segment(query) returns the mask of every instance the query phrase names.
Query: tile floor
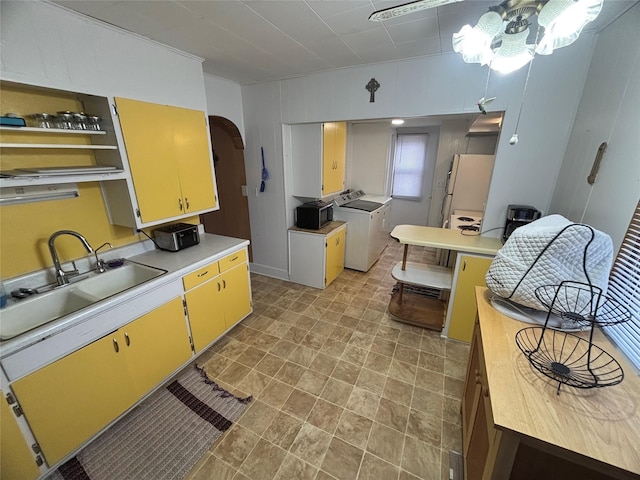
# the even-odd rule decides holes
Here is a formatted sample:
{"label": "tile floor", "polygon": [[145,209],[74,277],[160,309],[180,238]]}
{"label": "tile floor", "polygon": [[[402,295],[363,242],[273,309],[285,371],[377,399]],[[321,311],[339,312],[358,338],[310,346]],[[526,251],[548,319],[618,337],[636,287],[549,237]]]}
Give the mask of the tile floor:
{"label": "tile floor", "polygon": [[[264,480],[449,479],[449,450],[461,451],[460,402],[468,350],[467,344],[440,338],[439,333],[396,322],[389,317],[387,306],[394,281],[390,275],[392,265],[402,257],[402,246],[391,239],[382,257],[368,273],[346,270],[324,291],[252,274],[254,312],[198,359],[212,378],[237,395],[253,395],[254,399],[239,421],[222,437],[193,469],[188,480]],[[435,250],[410,247],[410,261],[434,262]]]}

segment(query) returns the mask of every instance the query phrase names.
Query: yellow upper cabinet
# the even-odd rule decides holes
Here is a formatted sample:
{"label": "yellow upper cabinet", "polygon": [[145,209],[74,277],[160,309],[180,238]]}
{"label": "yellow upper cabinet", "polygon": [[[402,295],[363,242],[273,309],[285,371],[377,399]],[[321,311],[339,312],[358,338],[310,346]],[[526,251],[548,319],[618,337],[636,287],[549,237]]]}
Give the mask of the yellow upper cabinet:
{"label": "yellow upper cabinet", "polygon": [[181,218],[213,210],[217,208],[215,178],[211,160],[206,119],[203,112],[121,98],[115,98],[139,212],[135,212],[141,224],[159,223],[164,220]]}
{"label": "yellow upper cabinet", "polygon": [[345,158],[346,152],[346,122],[333,122],[323,124],[323,171],[322,194],[326,195],[339,192],[344,189]]}
{"label": "yellow upper cabinet", "polygon": [[183,196],[185,213],[193,214],[205,210],[211,210],[216,207],[215,179],[210,158],[207,123],[203,113],[199,111],[172,107],[166,107],[171,110],[171,114],[175,120],[174,137],[181,190]]}
{"label": "yellow upper cabinet", "polygon": [[344,189],[344,184],[346,149],[346,122],[328,122],[323,124],[298,124],[290,126],[291,163],[293,176],[292,189],[292,195],[313,198],[318,198],[340,192]]}

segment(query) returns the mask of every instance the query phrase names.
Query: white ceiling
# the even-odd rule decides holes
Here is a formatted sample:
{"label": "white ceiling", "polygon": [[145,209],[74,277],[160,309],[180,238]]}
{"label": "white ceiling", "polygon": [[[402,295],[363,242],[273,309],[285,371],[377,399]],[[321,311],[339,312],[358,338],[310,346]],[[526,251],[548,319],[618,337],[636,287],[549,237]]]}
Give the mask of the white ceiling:
{"label": "white ceiling", "polygon": [[[376,10],[406,3],[405,0],[127,0],[56,0],[55,3],[204,59],[203,68],[205,72],[246,84],[294,77],[331,69],[451,52],[451,35],[467,23],[474,25],[479,17],[499,1],[470,0],[418,12],[382,22],[370,22],[367,17]],[[599,31],[633,5],[638,0],[606,0],[602,13],[588,28]]]}

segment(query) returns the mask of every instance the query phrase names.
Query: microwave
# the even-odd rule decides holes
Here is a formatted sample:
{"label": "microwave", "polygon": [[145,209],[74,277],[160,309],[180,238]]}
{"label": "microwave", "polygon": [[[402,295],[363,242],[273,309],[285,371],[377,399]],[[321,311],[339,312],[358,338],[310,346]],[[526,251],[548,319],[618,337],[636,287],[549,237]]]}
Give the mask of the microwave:
{"label": "microwave", "polygon": [[333,220],[333,205],[322,201],[306,202],[296,208],[296,227],[307,229],[318,230]]}

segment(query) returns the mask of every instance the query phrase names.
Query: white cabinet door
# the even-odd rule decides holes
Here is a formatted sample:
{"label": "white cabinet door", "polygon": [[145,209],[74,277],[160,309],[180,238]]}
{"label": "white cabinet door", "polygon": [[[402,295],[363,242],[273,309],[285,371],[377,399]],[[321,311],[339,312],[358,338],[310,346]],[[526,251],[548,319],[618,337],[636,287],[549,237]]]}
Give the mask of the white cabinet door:
{"label": "white cabinet door", "polygon": [[312,198],[322,198],[322,160],[323,156],[322,143],[323,135],[322,124],[297,124],[291,126],[291,142],[292,150],[291,154],[293,179],[291,195]]}

